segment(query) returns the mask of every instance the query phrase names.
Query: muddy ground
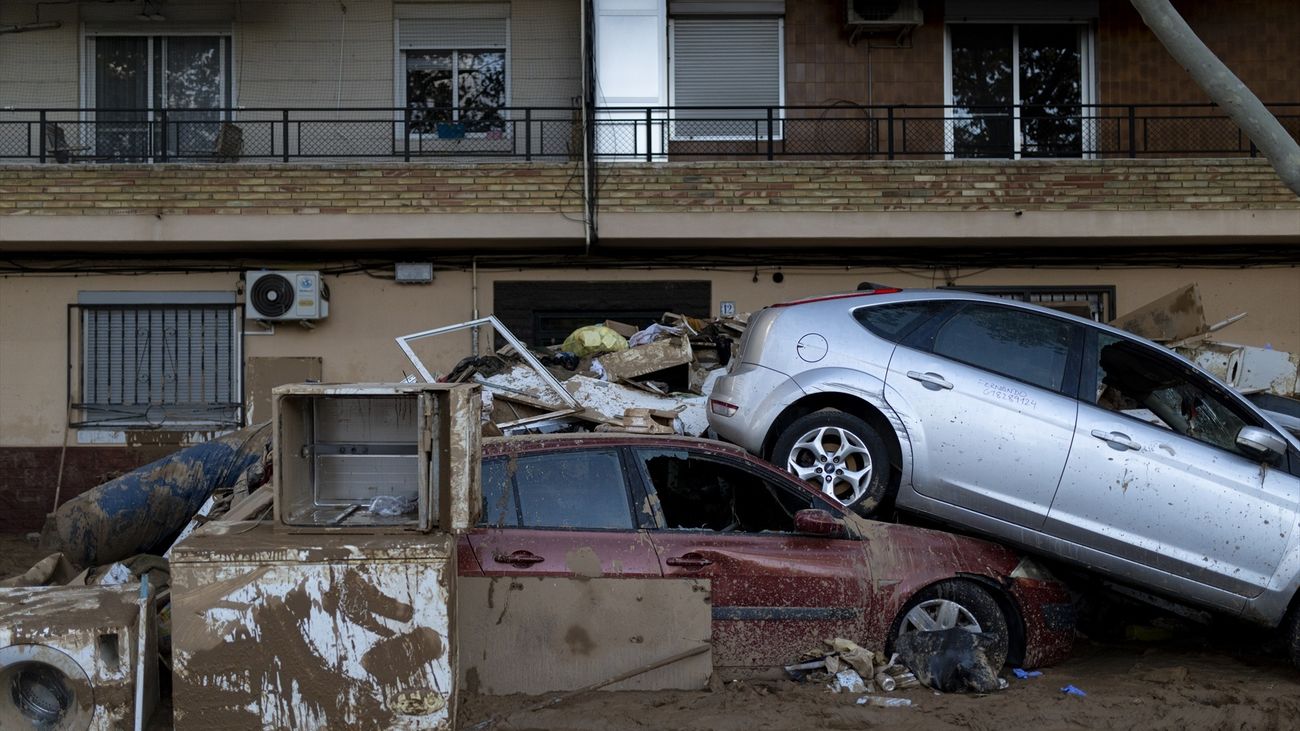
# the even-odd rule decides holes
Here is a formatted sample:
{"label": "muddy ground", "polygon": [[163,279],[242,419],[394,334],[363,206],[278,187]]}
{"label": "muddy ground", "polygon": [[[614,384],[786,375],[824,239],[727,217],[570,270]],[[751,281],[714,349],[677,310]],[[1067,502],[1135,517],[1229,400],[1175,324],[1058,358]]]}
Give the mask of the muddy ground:
{"label": "muddy ground", "polygon": [[[702,731],[761,731],[783,729],[986,729],[990,731],[1042,731],[1084,728],[1131,729],[1291,729],[1300,727],[1300,675],[1281,654],[1270,635],[1227,623],[1205,628],[1157,619],[1117,615],[1109,627],[1094,629],[1094,634],[1117,638],[1101,640],[1080,636],[1070,660],[1043,670],[1042,677],[1021,681],[1009,675],[1010,688],[988,696],[940,695],[923,688],[889,694],[913,700],[913,708],[874,708],[854,705],[855,696],[834,695],[820,685],[779,680],[747,680],[715,683],[713,690],[662,692],[589,692],[543,710],[529,710],[555,696],[462,697],[458,728],[469,729],[492,717],[498,730],[698,729]],[[22,535],[0,535],[0,578],[25,570],[43,555]],[[1086,691],[1087,697],[1066,696],[1059,690],[1068,683]],[[1152,640],[1143,641],[1123,639],[1130,627]],[[166,718],[157,718],[151,729],[167,729]]]}
{"label": "muddy ground", "polygon": [[[698,729],[702,731],[759,731],[783,729],[977,729],[993,731],[1044,731],[1052,729],[1293,729],[1300,725],[1300,673],[1279,657],[1241,651],[1201,635],[1155,643],[1127,642],[1099,644],[1081,638],[1071,659],[1057,666],[1043,669],[1042,677],[1025,680],[1010,678],[1008,690],[986,696],[940,695],[924,688],[888,694],[912,699],[914,708],[875,708],[856,706],[852,696],[834,695],[820,686],[782,681],[732,681],[711,692],[591,692],[542,711],[524,711],[544,699],[517,696],[463,698],[458,720],[463,730],[497,714],[502,720],[492,728],[507,730]],[[1066,696],[1059,689],[1069,683],[1085,691],[1087,697]]]}

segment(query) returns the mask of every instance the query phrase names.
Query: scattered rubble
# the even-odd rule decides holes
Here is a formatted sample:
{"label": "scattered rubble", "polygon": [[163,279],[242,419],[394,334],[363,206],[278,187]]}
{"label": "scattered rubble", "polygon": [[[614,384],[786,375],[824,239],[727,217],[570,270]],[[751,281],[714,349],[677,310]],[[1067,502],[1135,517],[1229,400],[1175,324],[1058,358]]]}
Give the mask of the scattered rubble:
{"label": "scattered rubble", "polygon": [[[660,321],[641,329],[612,319],[576,329],[561,345],[535,349],[527,347],[494,316],[400,337],[396,340],[425,382],[476,383],[485,388],[485,435],[595,431],[702,436],[707,430],[707,396],[736,352],[748,320],[747,314],[708,320],[665,312]],[[445,374],[434,374],[416,354],[410,344],[418,339],[490,325],[507,344],[494,354],[466,357]]]}
{"label": "scattered rubble", "polygon": [[1002,639],[991,633],[974,633],[962,628],[955,628],[933,631],[909,632],[901,634],[896,643],[901,662],[914,673],[920,683],[941,692],[962,692],[989,693],[1006,687],[1006,681],[997,676],[999,668],[992,666],[986,651]]}
{"label": "scattered rubble", "polygon": [[1212,335],[1244,319],[1248,313],[1240,313],[1214,324],[1207,324],[1198,285],[1193,282],[1113,320],[1110,324],[1166,346],[1199,366],[1252,401],[1283,428],[1300,437],[1300,354],[1276,350],[1268,342],[1262,346],[1245,345],[1215,340]]}

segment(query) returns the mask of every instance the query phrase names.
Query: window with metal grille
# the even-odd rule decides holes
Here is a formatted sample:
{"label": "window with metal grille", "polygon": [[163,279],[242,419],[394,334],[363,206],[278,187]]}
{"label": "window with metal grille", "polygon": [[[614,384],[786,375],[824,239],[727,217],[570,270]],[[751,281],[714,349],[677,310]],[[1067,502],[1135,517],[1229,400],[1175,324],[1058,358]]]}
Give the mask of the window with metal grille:
{"label": "window with metal grille", "polygon": [[1115,305],[1116,288],[1112,286],[1026,286],[1022,287],[1006,286],[963,286],[952,288],[1035,304],[1101,322],[1108,322],[1116,318]]}
{"label": "window with metal grille", "polygon": [[[672,137],[678,140],[703,139],[768,139],[768,110],[779,120],[783,101],[783,20],[778,17],[744,18],[719,17],[715,18],[674,18],[670,25],[671,103],[673,110]],[[772,138],[781,138],[780,122],[775,121],[772,128]],[[721,108],[709,109],[710,104]]]}
{"label": "window with metal grille", "polygon": [[[164,303],[156,296],[143,296],[137,305],[93,301],[119,299],[126,293],[83,293],[82,302],[76,306],[79,329],[68,349],[79,354],[79,373],[71,389],[72,426],[123,428],[183,428],[240,425],[242,418],[242,361],[238,306],[232,302],[208,302]],[[88,297],[84,294],[118,295],[114,297]]]}

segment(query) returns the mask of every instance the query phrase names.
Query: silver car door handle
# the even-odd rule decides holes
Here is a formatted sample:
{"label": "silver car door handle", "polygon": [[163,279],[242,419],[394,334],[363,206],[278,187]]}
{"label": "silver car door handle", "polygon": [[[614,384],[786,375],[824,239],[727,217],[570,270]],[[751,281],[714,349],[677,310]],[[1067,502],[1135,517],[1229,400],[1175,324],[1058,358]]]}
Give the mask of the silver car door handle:
{"label": "silver car door handle", "polygon": [[929,372],[923,373],[915,371],[908,371],[906,374],[908,378],[943,389],[949,390],[953,389],[953,384],[942,377],[941,375]]}
{"label": "silver car door handle", "polygon": [[1091,430],[1091,435],[1096,438],[1111,444],[1131,450],[1140,451],[1141,445],[1130,439],[1127,435],[1117,432],[1107,432],[1097,429]]}

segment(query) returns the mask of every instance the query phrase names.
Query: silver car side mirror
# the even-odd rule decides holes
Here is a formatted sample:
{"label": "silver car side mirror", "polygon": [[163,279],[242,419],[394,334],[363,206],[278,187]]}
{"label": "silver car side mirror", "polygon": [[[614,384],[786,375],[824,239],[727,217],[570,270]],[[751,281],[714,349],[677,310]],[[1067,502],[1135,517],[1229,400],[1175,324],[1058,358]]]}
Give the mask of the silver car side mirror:
{"label": "silver car side mirror", "polygon": [[1287,446],[1286,442],[1279,436],[1265,429],[1244,425],[1238,433],[1236,439],[1236,445],[1248,454],[1263,459],[1273,459],[1285,455]]}

